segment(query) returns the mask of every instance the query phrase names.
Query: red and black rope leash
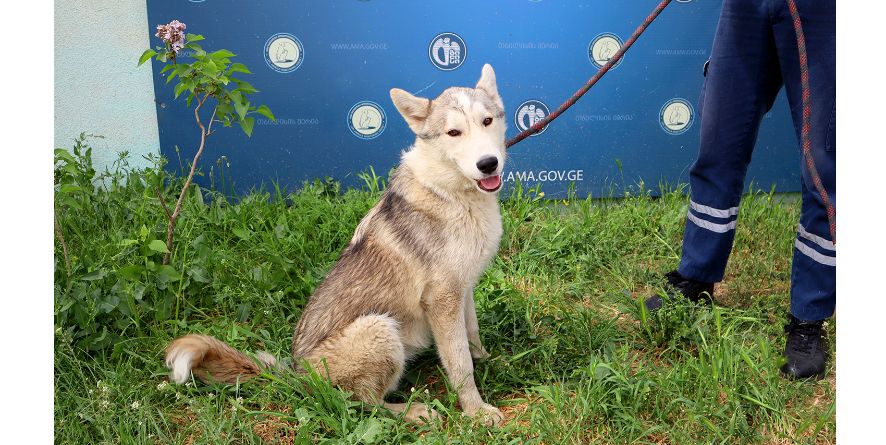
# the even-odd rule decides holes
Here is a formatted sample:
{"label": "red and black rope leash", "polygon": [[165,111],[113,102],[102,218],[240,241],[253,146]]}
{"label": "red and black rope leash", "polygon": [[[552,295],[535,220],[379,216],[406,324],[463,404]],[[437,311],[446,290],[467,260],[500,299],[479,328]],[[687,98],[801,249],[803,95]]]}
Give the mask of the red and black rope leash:
{"label": "red and black rope leash", "polygon": [[[835,210],[820,179],[811,151],[810,131],[811,103],[808,64],[805,41],[800,17],[794,0],[786,0],[792,17],[796,34],[800,63],[803,115],[801,134],[801,142],[804,159],[814,184],[827,210],[828,218],[832,240],[836,244]],[[558,108],[543,119],[539,121],[506,142],[506,149],[538,132],[569,108],[593,86],[616,64],[620,61],[624,54],[669,4],[672,0],[662,0],[651,13],[617,52],[593,77]]]}
{"label": "red and black rope leash", "polygon": [[546,117],[506,142],[506,149],[528,137],[538,132],[542,129],[549,123],[569,108],[580,98],[622,58],[624,54],[672,0],[663,0],[653,11],[609,61],[583,86],[558,108]]}

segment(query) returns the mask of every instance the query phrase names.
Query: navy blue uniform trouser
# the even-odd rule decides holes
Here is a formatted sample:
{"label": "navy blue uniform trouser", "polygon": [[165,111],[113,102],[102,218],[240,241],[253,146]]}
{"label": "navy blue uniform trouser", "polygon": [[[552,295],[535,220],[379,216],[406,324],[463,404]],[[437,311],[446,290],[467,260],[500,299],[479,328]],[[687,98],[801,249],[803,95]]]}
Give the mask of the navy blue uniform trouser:
{"label": "navy blue uniform trouser", "polygon": [[[802,101],[798,51],[793,23],[784,0],[725,0],[723,5],[700,100],[701,139],[698,158],[690,172],[691,200],[684,236],[679,274],[703,283],[722,281],[734,238],[739,204],[746,174],[762,117],[771,107],[782,86],[786,89],[798,142],[802,123]],[[810,136],[813,156],[821,179],[831,202],[835,203],[835,0],[796,0],[807,44],[812,112]],[[802,210],[793,252],[791,295],[791,312],[797,318],[808,321],[825,319],[833,315],[835,306],[835,246],[831,239],[825,207],[802,161]]]}

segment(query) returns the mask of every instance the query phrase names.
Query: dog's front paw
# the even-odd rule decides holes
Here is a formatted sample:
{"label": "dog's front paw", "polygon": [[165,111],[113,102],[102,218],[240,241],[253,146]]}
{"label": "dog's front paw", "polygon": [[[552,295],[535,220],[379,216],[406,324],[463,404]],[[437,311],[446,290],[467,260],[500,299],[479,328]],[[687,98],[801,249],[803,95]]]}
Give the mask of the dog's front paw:
{"label": "dog's front paw", "polygon": [[464,414],[469,416],[479,418],[487,426],[498,426],[504,419],[503,413],[497,408],[489,404],[483,404],[471,409],[465,409]]}
{"label": "dog's front paw", "polygon": [[484,349],[486,348],[479,344],[475,346],[471,345],[470,349],[471,357],[476,360],[484,360],[489,358],[492,355]]}
{"label": "dog's front paw", "polygon": [[429,408],[424,404],[414,402],[404,416],[404,420],[418,425],[422,425],[439,420],[440,418],[439,414],[434,410]]}

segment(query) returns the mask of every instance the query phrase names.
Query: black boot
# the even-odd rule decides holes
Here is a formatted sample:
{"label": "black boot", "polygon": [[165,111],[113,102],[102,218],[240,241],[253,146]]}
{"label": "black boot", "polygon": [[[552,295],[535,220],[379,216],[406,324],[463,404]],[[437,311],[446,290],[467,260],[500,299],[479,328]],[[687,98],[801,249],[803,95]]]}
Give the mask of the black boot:
{"label": "black boot", "polygon": [[825,340],[822,336],[822,321],[804,322],[791,315],[789,324],[784,327],[787,334],[785,353],[787,361],[781,368],[782,373],[791,378],[802,379],[813,377],[817,379],[824,376],[827,358],[827,345]]}
{"label": "black boot", "polygon": [[[683,277],[675,270],[666,274],[665,277],[674,291],[667,294],[673,298],[685,297],[694,302],[710,304],[712,300],[712,296],[714,288],[714,283],[706,283],[692,280]],[[652,312],[661,308],[663,302],[661,296],[656,294],[645,300],[645,304],[648,311]]]}

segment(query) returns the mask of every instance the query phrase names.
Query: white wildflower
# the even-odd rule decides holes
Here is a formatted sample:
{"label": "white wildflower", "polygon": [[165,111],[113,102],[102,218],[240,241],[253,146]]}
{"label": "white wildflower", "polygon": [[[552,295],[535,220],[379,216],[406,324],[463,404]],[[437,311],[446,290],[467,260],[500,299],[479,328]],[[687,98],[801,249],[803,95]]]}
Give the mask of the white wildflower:
{"label": "white wildflower", "polygon": [[168,382],[167,381],[163,381],[156,386],[156,387],[158,391],[162,391],[163,390],[168,386]]}
{"label": "white wildflower", "polygon": [[102,396],[107,396],[110,392],[110,387],[106,385],[103,381],[99,380],[97,383],[97,387],[99,392]]}
{"label": "white wildflower", "polygon": [[137,400],[132,402],[131,407],[134,410],[138,410],[140,407],[141,406],[139,400],[138,402]]}

